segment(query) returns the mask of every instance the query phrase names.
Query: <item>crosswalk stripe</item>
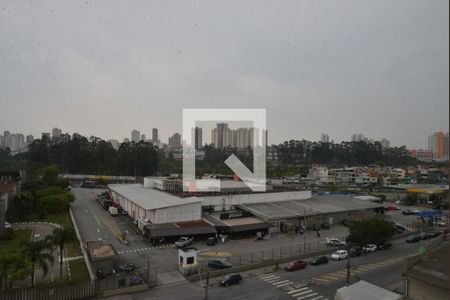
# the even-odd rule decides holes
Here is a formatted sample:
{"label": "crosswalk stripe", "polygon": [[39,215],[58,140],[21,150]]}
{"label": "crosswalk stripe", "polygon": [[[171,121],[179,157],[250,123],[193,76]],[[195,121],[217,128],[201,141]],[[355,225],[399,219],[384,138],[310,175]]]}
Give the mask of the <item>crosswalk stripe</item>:
{"label": "crosswalk stripe", "polygon": [[323,296],[319,296],[311,299],[309,300],[319,300],[325,298]]}
{"label": "crosswalk stripe", "polygon": [[300,291],[308,289],[309,288],[305,287],[303,288],[302,288],[295,290],[287,292],[287,294],[293,294],[297,292],[301,292]]}
{"label": "crosswalk stripe", "polygon": [[282,281],[272,282],[269,283],[273,283],[271,284],[276,285],[284,283],[289,282],[289,280],[280,280]]}
{"label": "crosswalk stripe", "polygon": [[318,295],[318,293],[314,292],[314,293],[307,295],[297,298],[297,300],[301,300],[313,297],[314,296]]}
{"label": "crosswalk stripe", "polygon": [[277,275],[271,274],[270,275],[266,275],[261,277],[260,278],[264,280],[265,279],[271,278],[274,277],[279,277]]}
{"label": "crosswalk stripe", "polygon": [[345,274],[348,272],[346,270],[343,270],[335,272],[335,274]]}
{"label": "crosswalk stripe", "polygon": [[267,281],[268,281],[268,282],[273,280],[277,280],[281,277],[277,276],[273,276],[275,277],[270,277],[262,280]]}
{"label": "crosswalk stripe", "polygon": [[281,284],[273,284],[277,287],[282,287],[288,285],[293,284],[292,280],[291,282],[290,280],[289,282]]}
{"label": "crosswalk stripe", "polygon": [[276,282],[280,280],[279,276],[278,278],[272,278],[268,280],[266,280],[266,282],[271,283],[272,283]]}
{"label": "crosswalk stripe", "polygon": [[309,289],[306,289],[308,290],[295,294],[293,294],[292,297],[295,297],[303,295],[310,293],[314,292],[313,291]]}

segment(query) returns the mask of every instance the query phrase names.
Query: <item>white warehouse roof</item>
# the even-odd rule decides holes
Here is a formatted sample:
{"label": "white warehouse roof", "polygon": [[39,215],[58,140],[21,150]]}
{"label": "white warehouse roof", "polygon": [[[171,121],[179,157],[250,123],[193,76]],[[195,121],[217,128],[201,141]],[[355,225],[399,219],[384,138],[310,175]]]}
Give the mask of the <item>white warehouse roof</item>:
{"label": "white warehouse roof", "polygon": [[108,186],[112,191],[127,199],[131,201],[140,207],[146,210],[151,210],[177,206],[202,202],[202,199],[197,197],[181,198],[159,190],[151,188],[145,188],[140,184],[114,184]]}

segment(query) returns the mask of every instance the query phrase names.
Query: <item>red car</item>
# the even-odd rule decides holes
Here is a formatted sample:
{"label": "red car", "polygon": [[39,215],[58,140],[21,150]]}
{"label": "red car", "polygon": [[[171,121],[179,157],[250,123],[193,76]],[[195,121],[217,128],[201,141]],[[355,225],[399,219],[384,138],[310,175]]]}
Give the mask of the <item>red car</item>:
{"label": "red car", "polygon": [[395,206],[389,206],[384,208],[387,210],[390,211],[395,211],[400,210],[400,208]]}
{"label": "red car", "polygon": [[305,261],[299,260],[301,261],[290,262],[285,269],[287,271],[293,271],[306,268],[307,263]]}

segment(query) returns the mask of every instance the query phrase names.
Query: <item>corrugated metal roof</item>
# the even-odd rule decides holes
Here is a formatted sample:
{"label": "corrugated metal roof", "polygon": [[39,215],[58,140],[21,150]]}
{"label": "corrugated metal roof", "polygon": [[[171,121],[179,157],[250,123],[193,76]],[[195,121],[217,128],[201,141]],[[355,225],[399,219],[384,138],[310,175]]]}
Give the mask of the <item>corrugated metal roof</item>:
{"label": "corrugated metal roof", "polygon": [[129,200],[146,210],[150,210],[163,208],[182,205],[197,203],[201,202],[203,200],[197,197],[181,198],[159,190],[151,188],[145,188],[140,184],[115,184],[113,185],[107,185],[111,190],[119,194],[123,197]]}
{"label": "corrugated metal roof", "polygon": [[241,208],[267,220],[272,220],[290,218],[323,214],[350,211],[361,210],[382,207],[380,204],[366,201],[343,195],[326,195],[322,196],[315,196],[309,199],[285,201],[280,202],[248,204],[240,205]]}

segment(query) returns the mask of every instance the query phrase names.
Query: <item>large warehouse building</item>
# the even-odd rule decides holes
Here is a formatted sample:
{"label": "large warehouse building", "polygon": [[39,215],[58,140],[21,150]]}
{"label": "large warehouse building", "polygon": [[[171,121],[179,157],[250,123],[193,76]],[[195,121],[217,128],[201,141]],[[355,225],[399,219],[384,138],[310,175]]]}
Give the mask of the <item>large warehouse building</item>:
{"label": "large warehouse building", "polygon": [[244,194],[198,194],[194,197],[172,190],[178,190],[177,185],[172,179],[166,183],[162,178],[155,181],[146,181],[145,185],[137,184],[110,185],[109,189],[114,205],[122,207],[134,221],[138,221],[139,226],[150,239],[157,240],[189,235],[196,236],[207,236],[214,233],[253,234],[258,231],[271,232],[285,231],[294,229],[298,230],[302,226],[311,227],[325,223],[333,224],[372,217],[383,214],[384,210],[382,204],[350,196],[337,194],[317,196],[308,191],[254,193]]}
{"label": "large warehouse building", "polygon": [[126,184],[122,185],[109,185],[110,193],[114,202],[127,211],[130,216],[135,220],[140,219],[145,219],[154,224],[158,224],[174,222],[195,221],[201,219],[201,203],[202,199],[196,197],[182,198],[160,190],[152,188],[145,188],[140,184]]}

